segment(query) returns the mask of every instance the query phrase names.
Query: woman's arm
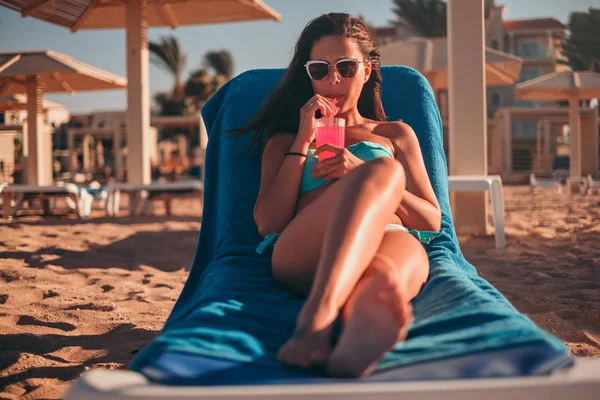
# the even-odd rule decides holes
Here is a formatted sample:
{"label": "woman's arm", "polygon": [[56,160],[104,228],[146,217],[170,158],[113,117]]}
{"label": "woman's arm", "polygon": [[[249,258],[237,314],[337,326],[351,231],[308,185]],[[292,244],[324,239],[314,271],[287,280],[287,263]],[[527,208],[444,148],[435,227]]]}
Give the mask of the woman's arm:
{"label": "woman's arm", "polygon": [[281,232],[294,217],[302,173],[306,157],[291,155],[285,156],[286,151],[307,154],[309,145],[297,139],[295,134],[277,134],[267,141],[263,154],[260,187],[254,210],[254,219],[257,225],[259,232],[263,237],[272,234]]}
{"label": "woman's arm", "polygon": [[406,227],[412,229],[438,232],[441,228],[441,212],[440,207],[427,174],[419,143],[415,133],[410,126],[402,122],[393,122],[386,124],[389,131],[387,136],[391,138],[395,148],[396,157],[403,165],[406,175],[406,191],[396,213]]}
{"label": "woman's arm", "polygon": [[295,155],[285,155],[286,152],[297,152],[306,155],[309,147],[315,136],[315,113],[319,110],[323,115],[332,116],[336,114],[338,109],[334,100],[315,94],[308,101],[300,110],[300,120],[297,134],[278,134],[269,139],[264,149],[261,176],[261,184],[254,211],[254,218],[260,233],[263,236],[281,232],[294,217],[300,184],[306,157]]}

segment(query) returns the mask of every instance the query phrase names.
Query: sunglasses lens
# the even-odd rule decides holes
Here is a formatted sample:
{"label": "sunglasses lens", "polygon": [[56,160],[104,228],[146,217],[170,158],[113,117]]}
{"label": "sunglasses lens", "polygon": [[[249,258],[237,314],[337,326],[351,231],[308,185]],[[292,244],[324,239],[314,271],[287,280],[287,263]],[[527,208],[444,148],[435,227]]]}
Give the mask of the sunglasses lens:
{"label": "sunglasses lens", "polygon": [[329,66],[327,64],[323,63],[313,63],[308,66],[308,71],[311,78],[311,79],[316,80],[322,80],[326,78],[328,74],[329,70]]}
{"label": "sunglasses lens", "polygon": [[336,65],[336,67],[339,73],[342,78],[352,78],[357,75],[358,69],[358,62],[351,60],[345,60],[343,61],[339,61]]}

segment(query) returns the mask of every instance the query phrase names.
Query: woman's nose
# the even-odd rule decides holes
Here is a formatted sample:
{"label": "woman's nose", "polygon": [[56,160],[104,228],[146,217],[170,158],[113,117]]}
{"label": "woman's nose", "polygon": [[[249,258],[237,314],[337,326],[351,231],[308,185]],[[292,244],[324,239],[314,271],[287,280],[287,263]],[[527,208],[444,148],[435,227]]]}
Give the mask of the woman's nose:
{"label": "woman's nose", "polygon": [[328,80],[331,85],[339,84],[341,78],[340,75],[335,66],[331,66],[330,75],[329,73]]}

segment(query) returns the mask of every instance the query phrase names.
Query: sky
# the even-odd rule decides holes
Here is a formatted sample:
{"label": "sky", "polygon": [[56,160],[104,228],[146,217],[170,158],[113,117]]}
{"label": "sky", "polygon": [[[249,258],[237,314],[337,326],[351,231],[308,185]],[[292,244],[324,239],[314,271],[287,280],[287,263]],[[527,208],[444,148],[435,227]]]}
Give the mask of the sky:
{"label": "sky", "polygon": [[[301,31],[311,19],[328,12],[345,12],[355,15],[361,14],[368,22],[376,26],[386,26],[394,17],[392,10],[392,0],[262,0],[281,15],[281,22],[265,21],[182,27],[175,30],[167,28],[150,28],[149,40],[157,41],[161,36],[174,35],[178,38],[187,57],[187,68],[183,76],[185,80],[189,71],[201,66],[203,55],[209,51],[225,49],[232,54],[235,68],[234,75],[256,68],[284,68],[289,63],[295,42]],[[65,28],[47,23],[30,17],[22,18],[18,13],[0,6],[0,52],[11,51],[48,49],[62,53],[81,61],[124,77],[126,73],[125,56],[125,30],[83,30],[73,34]],[[600,0],[497,0],[496,4],[507,5],[506,19],[554,17],[566,24],[570,11],[584,11],[591,7],[600,5]],[[72,96],[64,94],[48,94],[46,98],[66,105],[72,114],[101,110],[125,109],[126,99],[125,89],[76,93]],[[150,69],[150,93],[168,90],[173,86],[172,76],[151,64]]]}

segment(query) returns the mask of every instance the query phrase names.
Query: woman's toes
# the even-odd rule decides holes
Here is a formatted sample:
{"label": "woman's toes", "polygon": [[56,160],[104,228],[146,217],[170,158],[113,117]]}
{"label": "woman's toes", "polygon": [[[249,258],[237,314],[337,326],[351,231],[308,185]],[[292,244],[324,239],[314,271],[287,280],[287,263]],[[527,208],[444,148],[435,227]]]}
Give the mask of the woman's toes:
{"label": "woman's toes", "polygon": [[279,350],[276,355],[277,360],[281,362],[286,363],[288,362],[288,359],[286,351],[283,347],[282,349]]}
{"label": "woman's toes", "polygon": [[311,363],[316,364],[322,364],[326,363],[329,353],[330,352],[323,350],[319,350],[321,351],[313,351],[310,355],[310,359]]}

